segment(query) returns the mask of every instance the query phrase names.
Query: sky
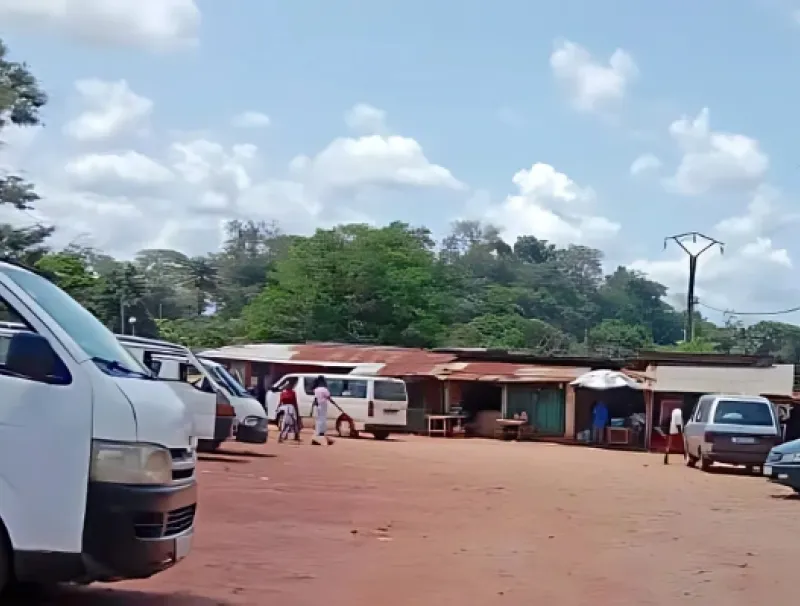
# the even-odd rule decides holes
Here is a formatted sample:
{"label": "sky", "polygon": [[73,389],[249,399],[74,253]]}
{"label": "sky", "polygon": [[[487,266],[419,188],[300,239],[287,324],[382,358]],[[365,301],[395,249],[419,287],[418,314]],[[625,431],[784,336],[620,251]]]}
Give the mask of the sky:
{"label": "sky", "polygon": [[[687,291],[688,256],[667,236],[696,230],[725,243],[700,256],[696,295],[711,319],[725,319],[719,311],[766,312],[800,306],[797,263],[800,259],[800,157],[796,133],[786,122],[800,108],[800,78],[790,77],[800,58],[800,0],[674,0],[662,3],[627,0],[495,1],[377,0],[0,0],[0,33],[13,59],[27,62],[50,96],[42,129],[3,130],[0,168],[21,173],[34,182],[42,198],[31,212],[0,207],[0,220],[22,225],[40,222],[57,225],[56,245],[79,242],[128,259],[141,248],[174,248],[197,255],[219,247],[224,222],[233,218],[277,221],[285,231],[305,234],[343,222],[385,223],[399,219],[446,235],[454,220],[476,219],[498,226],[507,241],[528,233],[561,245],[580,244],[603,249],[608,272],[620,265],[639,270],[669,287],[669,301],[682,307]],[[799,322],[800,314],[742,317]]]}

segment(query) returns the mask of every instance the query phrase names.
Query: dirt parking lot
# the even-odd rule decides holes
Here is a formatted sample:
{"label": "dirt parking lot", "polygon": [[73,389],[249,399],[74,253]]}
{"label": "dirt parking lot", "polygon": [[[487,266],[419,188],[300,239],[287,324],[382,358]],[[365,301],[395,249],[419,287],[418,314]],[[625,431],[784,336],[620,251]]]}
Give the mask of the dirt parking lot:
{"label": "dirt parking lot", "polygon": [[680,603],[740,605],[793,603],[797,596],[797,538],[800,534],[800,501],[760,478],[686,469],[678,458],[667,468],[657,456],[543,444],[407,437],[393,441],[338,441],[332,448],[271,444],[258,449],[231,446],[228,455],[209,457],[200,464],[201,503],[194,552],[176,568],[148,581],[61,591],[41,603],[82,606],[189,606],[277,604],[281,606],[379,604],[384,606],[542,603],[567,606],[592,604],[656,605]]}

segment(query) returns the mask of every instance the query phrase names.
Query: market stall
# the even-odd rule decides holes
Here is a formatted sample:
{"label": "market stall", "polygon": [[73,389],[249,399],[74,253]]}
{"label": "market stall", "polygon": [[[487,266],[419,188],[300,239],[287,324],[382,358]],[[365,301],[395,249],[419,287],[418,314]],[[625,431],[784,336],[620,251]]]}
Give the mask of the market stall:
{"label": "market stall", "polygon": [[652,403],[652,398],[647,397],[650,393],[642,382],[620,371],[608,370],[594,370],[582,375],[571,383],[575,388],[576,392],[575,418],[576,440],[581,443],[622,448],[645,449],[648,444],[648,401]]}

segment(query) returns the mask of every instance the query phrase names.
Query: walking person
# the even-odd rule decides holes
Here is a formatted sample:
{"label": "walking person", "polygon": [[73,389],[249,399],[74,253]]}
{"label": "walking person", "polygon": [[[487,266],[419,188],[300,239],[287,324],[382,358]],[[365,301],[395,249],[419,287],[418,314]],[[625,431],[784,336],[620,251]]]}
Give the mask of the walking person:
{"label": "walking person", "polygon": [[320,374],[312,384],[314,396],[314,400],[312,406],[312,413],[316,407],[316,415],[314,433],[312,440],[312,445],[319,445],[324,444],[330,445],[334,442],[326,436],[328,406],[331,402],[331,397],[325,377]]}
{"label": "walking person", "polygon": [[598,400],[595,404],[592,410],[592,442],[599,445],[605,444],[605,438],[606,428],[609,422],[609,411],[607,406],[602,400]]}
{"label": "walking person", "polygon": [[279,405],[277,413],[280,417],[280,431],[278,440],[279,444],[288,439],[289,435],[293,433],[295,442],[300,442],[301,421],[296,394],[294,390],[297,383],[297,378],[291,378],[286,384],[280,394],[279,399]]}
{"label": "walking person", "polygon": [[[669,433],[667,437],[664,455],[664,464],[669,465],[669,455],[673,446],[673,442],[677,442],[679,438],[682,439],[683,433],[683,428],[684,424],[682,410],[680,406],[676,406],[672,411],[670,419]],[[684,457],[687,455],[684,452]]]}
{"label": "walking person", "polygon": [[312,445],[319,445],[324,444],[329,445],[333,445],[333,440],[325,435],[327,428],[327,417],[329,404],[336,405],[333,401],[324,376],[320,375],[315,380],[313,384],[314,400],[312,408],[316,407],[316,419],[314,435],[312,439]]}

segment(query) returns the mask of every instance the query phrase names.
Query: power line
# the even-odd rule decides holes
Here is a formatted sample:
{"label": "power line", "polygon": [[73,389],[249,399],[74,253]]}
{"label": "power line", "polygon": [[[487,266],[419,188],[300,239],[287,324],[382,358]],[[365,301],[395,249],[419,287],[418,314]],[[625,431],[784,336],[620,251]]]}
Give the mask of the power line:
{"label": "power line", "polygon": [[800,311],[800,306],[795,307],[783,310],[760,312],[744,312],[728,309],[726,310],[717,308],[698,301],[697,304],[710,310],[728,315],[737,316],[766,316],[783,315],[793,313]]}
{"label": "power line", "polygon": [[[687,302],[686,332],[685,337],[685,341],[691,341],[694,336],[694,308],[696,301],[695,294],[695,282],[698,258],[703,254],[715,246],[719,246],[720,252],[724,254],[724,243],[720,241],[696,231],[692,231],[667,237],[664,240],[664,249],[666,249],[669,241],[672,240],[686,253],[689,258],[689,272]],[[690,238],[694,244],[699,239],[707,243],[699,251],[695,252],[690,251],[683,243]]]}

